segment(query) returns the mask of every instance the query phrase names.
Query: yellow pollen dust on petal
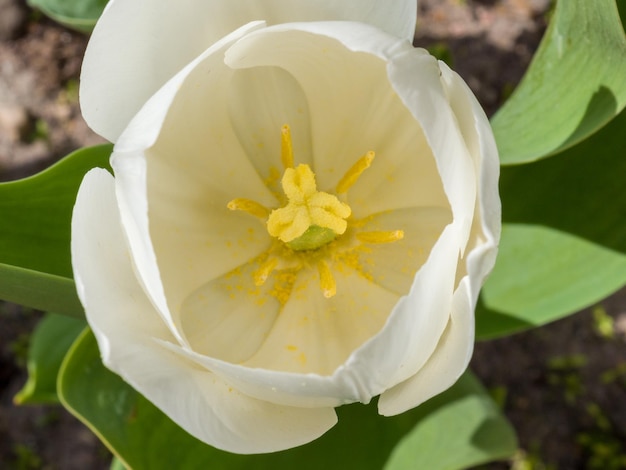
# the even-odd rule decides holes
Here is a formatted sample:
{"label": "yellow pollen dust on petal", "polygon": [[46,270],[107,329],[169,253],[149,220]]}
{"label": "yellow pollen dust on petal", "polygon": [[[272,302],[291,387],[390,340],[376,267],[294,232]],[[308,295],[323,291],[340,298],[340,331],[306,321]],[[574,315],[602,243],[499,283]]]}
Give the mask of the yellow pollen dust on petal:
{"label": "yellow pollen dust on petal", "polygon": [[362,242],[372,244],[382,244],[395,242],[400,240],[404,238],[404,230],[395,230],[393,231],[381,231],[361,232],[356,234],[357,239]]}
{"label": "yellow pollen dust on petal", "polygon": [[320,260],[317,264],[318,271],[320,280],[320,287],[325,298],[330,298],[336,295],[336,283],[333,275],[328,265],[324,260]]}
{"label": "yellow pollen dust on petal", "polygon": [[375,157],[375,152],[369,151],[356,162],[346,173],[342,178],[337,185],[336,190],[337,194],[344,194],[354,185],[362,173],[368,168],[369,168]]}

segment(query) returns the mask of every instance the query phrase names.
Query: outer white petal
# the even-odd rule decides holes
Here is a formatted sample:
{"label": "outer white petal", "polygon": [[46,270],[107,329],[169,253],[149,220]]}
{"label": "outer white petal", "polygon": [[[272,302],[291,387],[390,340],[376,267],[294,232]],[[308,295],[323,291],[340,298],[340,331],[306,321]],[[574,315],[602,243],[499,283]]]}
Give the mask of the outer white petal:
{"label": "outer white petal", "polygon": [[367,343],[353,354],[347,365],[354,368],[366,377],[372,391],[377,395],[410,377],[423,367],[435,349],[448,323],[454,289],[454,277],[458,260],[458,250],[460,238],[460,229],[452,224],[446,227],[431,252],[427,261],[416,274],[410,293],[400,300],[383,329]]}
{"label": "outer white petal", "polygon": [[379,413],[386,416],[390,416],[398,414],[415,407],[452,386],[467,367],[473,350],[474,330],[474,313],[469,291],[469,280],[466,276],[456,290],[452,303],[452,313],[448,324],[434,352],[423,367],[412,377],[381,394],[378,404]]}
{"label": "outer white petal", "polygon": [[471,357],[474,335],[474,310],[481,285],[494,264],[501,228],[500,205],[497,189],[497,183],[499,170],[497,149],[489,123],[480,106],[467,86],[459,76],[441,62],[443,83],[473,159],[478,177],[476,212],[466,257],[461,266],[467,273],[460,282],[455,293],[450,322],[436,350],[422,369],[411,378],[382,394],[378,404],[380,413],[384,415],[395,415],[418,405],[452,385],[465,370]]}
{"label": "outer white petal", "polygon": [[[239,144],[230,122],[226,97],[218,93],[231,76],[230,70],[223,65],[223,50],[235,40],[262,24],[251,24],[241,28],[212,46],[182,70],[153,96],[133,119],[116,144],[111,161],[116,175],[116,188],[124,226],[139,277],[152,301],[179,341],[183,342],[177,310],[186,296],[208,281],[231,270],[257,255],[266,248],[269,238],[261,222],[245,214],[230,212],[225,205],[235,197],[248,197],[263,203],[274,200]],[[236,175],[243,191],[232,196],[232,176]],[[207,96],[215,95],[213,107],[206,106]],[[246,244],[228,245],[235,238],[245,240]],[[164,245],[159,256],[154,252]]]}
{"label": "outer white petal", "polygon": [[281,406],[251,398],[234,389],[214,374],[162,346],[162,341],[172,341],[173,338],[144,294],[134,275],[132,263],[121,227],[112,178],[105,170],[95,169],[87,174],[80,188],[72,222],[72,259],[78,291],[89,321],[98,341],[104,363],[149,399],[185,430],[199,439],[221,449],[241,453],[271,452],[300,445],[318,437],[335,424],[336,416],[332,408],[310,409]]}
{"label": "outer white petal", "polygon": [[87,122],[94,130],[111,141],[115,141],[132,117],[147,99],[186,64],[223,36],[251,21],[263,20],[271,24],[300,21],[345,20],[365,22],[410,41],[414,33],[417,5],[416,0],[291,0],[112,0],[96,26],[84,59],[80,90],[82,111]]}
{"label": "outer white petal", "polygon": [[498,191],[498,182],[500,166],[497,146],[488,119],[474,95],[464,81],[444,63],[440,62],[443,82],[455,115],[458,119],[473,160],[477,177],[477,196],[476,209],[472,231],[472,240],[469,245],[475,247],[474,254],[468,257],[468,270],[472,284],[472,297],[475,304],[478,292],[486,276],[494,266],[501,232],[501,203]]}

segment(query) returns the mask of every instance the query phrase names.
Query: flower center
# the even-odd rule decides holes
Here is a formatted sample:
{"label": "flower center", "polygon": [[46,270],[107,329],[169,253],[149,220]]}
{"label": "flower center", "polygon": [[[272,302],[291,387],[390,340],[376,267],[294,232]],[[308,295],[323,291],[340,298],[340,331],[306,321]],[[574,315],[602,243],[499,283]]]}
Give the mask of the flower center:
{"label": "flower center", "polygon": [[[298,265],[303,256],[317,266],[322,292],[328,298],[336,295],[336,285],[322,248],[329,244],[346,232],[352,211],[349,205],[339,200],[337,196],[317,189],[315,175],[309,165],[303,163],[294,168],[293,149],[289,125],[284,125],[281,130],[281,159],[284,169],[281,185],[287,201],[284,206],[271,211],[257,202],[242,198],[233,199],[227,205],[228,209],[243,211],[265,220],[268,233],[284,244]],[[369,168],[375,156],[374,151],[369,151],[350,168],[337,185],[335,190],[336,194],[346,194],[365,170]],[[254,281],[257,286],[263,285],[274,270],[280,270],[280,258],[290,257],[282,249],[280,257],[274,256],[271,249],[261,266],[254,274]],[[386,232],[361,232],[356,234],[356,238],[360,243],[375,244],[395,242],[402,239],[404,235],[402,229]],[[295,264],[289,261],[289,270]]]}
{"label": "flower center", "polygon": [[286,168],[282,180],[282,185],[284,192],[288,199],[287,205],[271,212],[267,221],[268,233],[284,242],[292,249],[298,251],[317,249],[329,243],[346,231],[347,225],[346,219],[351,215],[351,209],[347,204],[340,202],[336,196],[317,190],[314,173],[307,164],[301,164],[294,168]]}

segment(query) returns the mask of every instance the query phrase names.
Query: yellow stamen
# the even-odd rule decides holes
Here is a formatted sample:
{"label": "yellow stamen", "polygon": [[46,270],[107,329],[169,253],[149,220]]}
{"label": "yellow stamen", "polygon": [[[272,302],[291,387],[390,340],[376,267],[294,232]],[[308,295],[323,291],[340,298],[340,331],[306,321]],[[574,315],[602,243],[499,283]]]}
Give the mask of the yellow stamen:
{"label": "yellow stamen", "polygon": [[317,264],[317,267],[320,279],[320,287],[325,298],[330,298],[336,295],[336,283],[332,273],[326,262],[324,260],[320,260]]}
{"label": "yellow stamen", "polygon": [[393,231],[383,231],[361,232],[356,234],[357,239],[362,242],[366,243],[375,244],[382,244],[395,242],[403,239],[404,235],[404,230],[395,230]]}
{"label": "yellow stamen", "polygon": [[256,270],[253,275],[255,286],[262,286],[277,266],[278,262],[278,258],[270,258],[264,262],[257,271]]}
{"label": "yellow stamen", "polygon": [[354,185],[360,176],[371,164],[375,157],[375,153],[373,151],[369,151],[356,162],[344,175],[337,185],[336,190],[337,194],[344,194]]}
{"label": "yellow stamen", "polygon": [[[271,211],[267,221],[267,229],[270,234],[286,243],[290,242],[302,236],[310,228],[315,226],[330,230],[337,235],[343,234],[347,227],[346,219],[351,215],[351,208],[346,204],[341,202],[333,195],[323,192],[317,191],[314,173],[307,164],[301,164],[294,168],[287,168],[282,179],[282,187],[288,199],[288,204],[284,207]],[[304,249],[314,249],[319,246],[308,246]]]}
{"label": "yellow stamen", "polygon": [[[361,266],[359,257],[349,249],[353,244],[352,235],[346,237],[345,242],[336,238],[348,230],[348,219],[352,212],[350,206],[340,201],[336,195],[318,190],[314,172],[308,164],[294,165],[294,153],[290,127],[285,124],[281,129],[281,162],[284,169],[281,179],[279,170],[272,167],[265,183],[284,205],[272,210],[250,199],[238,198],[231,200],[227,205],[228,209],[242,211],[265,220],[269,234],[284,243],[274,242],[252,274],[255,289],[270,283],[266,291],[283,306],[288,302],[296,284],[299,271],[306,266],[317,266],[320,290],[325,298],[331,298],[337,294],[337,283],[327,260],[340,261],[332,267],[339,269],[344,265],[352,267],[368,280],[372,276]],[[370,151],[363,155],[345,174],[336,185],[336,194],[345,194],[358,180],[363,172],[370,167],[376,155]],[[357,240],[366,244],[381,244],[395,242],[404,238],[403,230],[358,232],[364,225],[351,221]],[[297,346],[287,345],[287,351],[295,351]],[[302,353],[298,360],[306,363],[306,357]],[[280,179],[282,194],[277,184]],[[370,249],[359,244],[358,248]]]}
{"label": "yellow stamen", "polygon": [[293,146],[291,137],[290,128],[286,123],[281,129],[281,159],[284,169],[293,168],[294,164]]}
{"label": "yellow stamen", "polygon": [[242,211],[247,213],[264,219],[268,217],[270,211],[262,205],[252,200],[247,199],[243,198],[237,198],[232,200],[227,204],[227,208],[234,211],[237,210]]}

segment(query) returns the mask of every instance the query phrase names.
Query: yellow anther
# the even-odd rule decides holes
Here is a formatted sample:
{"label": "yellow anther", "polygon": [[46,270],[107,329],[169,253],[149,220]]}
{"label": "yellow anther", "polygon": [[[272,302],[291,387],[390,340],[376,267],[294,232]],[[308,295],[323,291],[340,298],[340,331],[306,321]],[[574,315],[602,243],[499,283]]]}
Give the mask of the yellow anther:
{"label": "yellow anther", "polygon": [[277,266],[278,262],[278,258],[270,258],[264,262],[257,271],[256,270],[253,275],[255,286],[262,286]]}
{"label": "yellow anther", "polygon": [[252,200],[247,199],[243,198],[237,198],[232,200],[227,204],[227,208],[234,211],[236,210],[245,212],[247,213],[264,219],[267,218],[270,212],[267,208],[260,204]]}
{"label": "yellow anther", "polygon": [[356,234],[357,239],[362,242],[366,243],[375,244],[382,244],[395,242],[403,239],[404,235],[404,230],[395,230],[393,231],[381,231],[361,232]]}
{"label": "yellow anther", "polygon": [[281,159],[284,169],[293,168],[294,164],[293,146],[291,137],[290,128],[286,123],[281,129]]}
{"label": "yellow anther", "polygon": [[[343,234],[347,227],[346,218],[350,216],[351,210],[347,204],[341,202],[333,195],[323,192],[317,191],[314,174],[308,165],[302,164],[295,168],[286,169],[282,181],[283,189],[288,199],[288,203],[285,207],[277,209],[271,212],[267,221],[267,229],[270,234],[286,243],[293,241],[306,233],[313,226],[331,230],[336,235]],[[301,249],[314,249],[320,247],[306,244]],[[324,237],[324,245],[330,241],[328,237]]]}
{"label": "yellow anther", "polygon": [[338,194],[346,193],[356,182],[360,176],[371,164],[375,157],[375,153],[373,151],[369,151],[356,162],[344,175],[337,185],[336,190]]}
{"label": "yellow anther", "polygon": [[324,260],[320,260],[317,264],[318,271],[320,280],[320,287],[325,298],[330,298],[336,295],[336,282],[330,269],[327,264]]}

